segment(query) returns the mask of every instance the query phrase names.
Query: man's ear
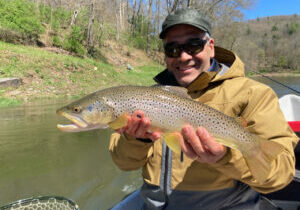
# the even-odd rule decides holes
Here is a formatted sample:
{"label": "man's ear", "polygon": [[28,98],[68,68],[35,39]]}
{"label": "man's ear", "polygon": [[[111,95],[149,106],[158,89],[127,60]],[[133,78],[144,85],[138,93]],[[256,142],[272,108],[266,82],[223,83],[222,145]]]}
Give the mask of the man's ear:
{"label": "man's ear", "polygon": [[213,38],[210,38],[208,42],[210,43],[208,43],[209,47],[208,45],[210,53],[210,57],[213,58],[215,55],[215,50],[214,45],[215,43]]}

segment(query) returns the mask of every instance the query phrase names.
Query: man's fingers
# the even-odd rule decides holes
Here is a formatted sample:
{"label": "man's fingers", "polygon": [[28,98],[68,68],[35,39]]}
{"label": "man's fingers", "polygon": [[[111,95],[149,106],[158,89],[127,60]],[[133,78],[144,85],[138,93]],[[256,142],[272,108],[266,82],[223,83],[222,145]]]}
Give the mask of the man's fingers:
{"label": "man's fingers", "polygon": [[200,127],[198,128],[197,128],[196,132],[199,137],[200,138],[204,148],[210,153],[214,156],[218,156],[223,154],[226,149],[224,146],[215,141],[215,140],[209,133],[205,128],[201,127]]}
{"label": "man's fingers", "polygon": [[197,128],[195,133],[194,129],[191,125],[187,125],[182,128],[182,134],[183,138],[180,142],[182,150],[187,156],[191,158],[196,159],[200,162],[205,163],[214,163],[224,156],[226,152],[226,148],[222,145],[215,141],[215,140],[209,133],[205,128],[201,127]]}
{"label": "man's fingers", "polygon": [[205,152],[205,151],[199,138],[196,134],[193,127],[189,125],[182,127],[182,133],[183,137],[190,145],[198,156],[201,157]]}
{"label": "man's fingers", "polygon": [[139,122],[139,126],[137,130],[136,131],[136,135],[139,136],[145,136],[150,125],[150,120],[147,118],[144,117],[140,119]]}
{"label": "man's fingers", "polygon": [[146,133],[146,138],[153,140],[151,141],[156,141],[157,140],[161,137],[161,133],[159,132],[155,132],[151,133]]}
{"label": "man's fingers", "polygon": [[198,156],[188,142],[189,141],[185,141],[181,135],[181,139],[180,137],[179,142],[180,143],[182,152],[187,156],[192,159],[196,159]]}

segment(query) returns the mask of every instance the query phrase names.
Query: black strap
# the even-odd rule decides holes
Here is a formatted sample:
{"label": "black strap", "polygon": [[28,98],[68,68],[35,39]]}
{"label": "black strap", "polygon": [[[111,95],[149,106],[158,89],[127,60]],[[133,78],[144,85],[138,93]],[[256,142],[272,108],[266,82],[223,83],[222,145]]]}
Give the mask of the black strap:
{"label": "black strap", "polygon": [[150,139],[136,138],[136,140],[146,143],[151,143],[154,142]]}

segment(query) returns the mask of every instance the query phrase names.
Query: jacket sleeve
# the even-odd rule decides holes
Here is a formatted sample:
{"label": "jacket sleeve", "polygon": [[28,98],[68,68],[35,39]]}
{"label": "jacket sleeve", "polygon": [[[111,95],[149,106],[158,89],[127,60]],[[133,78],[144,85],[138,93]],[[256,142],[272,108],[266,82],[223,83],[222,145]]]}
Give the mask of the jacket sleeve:
{"label": "jacket sleeve", "polygon": [[152,148],[153,143],[147,143],[140,141],[139,141],[132,137],[125,134],[121,135],[117,133],[113,133],[111,136],[110,141],[109,150],[111,154],[113,160],[116,165],[122,170],[128,171],[131,170],[136,170],[144,166],[147,161],[147,160],[151,155],[153,152],[153,146]]}
{"label": "jacket sleeve", "polygon": [[248,93],[248,99],[241,113],[242,117],[247,120],[247,129],[252,133],[254,133],[264,139],[277,142],[284,147],[284,151],[280,153],[274,161],[270,162],[271,168],[267,180],[262,184],[257,183],[252,176],[241,153],[237,150],[229,149],[226,155],[219,161],[215,165],[216,169],[228,176],[236,180],[238,180],[247,184],[257,191],[263,193],[269,193],[283,188],[291,182],[295,173],[295,162],[294,149],[298,141],[298,138],[288,125],[280,109],[277,96],[270,88],[263,86],[265,88],[251,88]]}

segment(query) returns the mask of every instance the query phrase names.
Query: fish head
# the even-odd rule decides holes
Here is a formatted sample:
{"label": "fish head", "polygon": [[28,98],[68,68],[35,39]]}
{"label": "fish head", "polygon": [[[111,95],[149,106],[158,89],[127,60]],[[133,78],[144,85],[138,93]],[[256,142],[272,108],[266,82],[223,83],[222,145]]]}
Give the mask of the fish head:
{"label": "fish head", "polygon": [[57,114],[66,118],[72,122],[72,124],[65,125],[59,124],[57,126],[61,131],[70,132],[77,132],[91,130],[96,129],[107,128],[109,123],[115,120],[114,111],[112,107],[107,104],[107,98],[92,94],[61,108],[56,111]]}

